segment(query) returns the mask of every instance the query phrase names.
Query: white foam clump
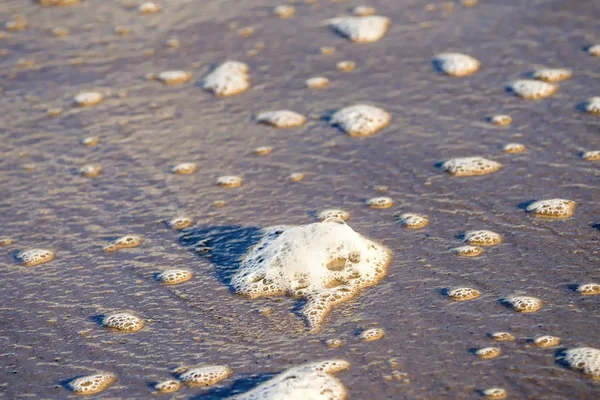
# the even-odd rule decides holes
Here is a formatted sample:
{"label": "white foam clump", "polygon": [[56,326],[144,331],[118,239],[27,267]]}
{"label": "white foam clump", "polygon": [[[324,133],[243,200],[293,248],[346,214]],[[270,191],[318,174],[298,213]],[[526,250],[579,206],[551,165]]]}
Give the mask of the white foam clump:
{"label": "white foam clump", "polygon": [[540,200],[533,203],[526,207],[526,211],[536,216],[550,218],[568,218],[574,215],[576,204],[575,200],[557,199]]}
{"label": "white foam clump", "polygon": [[203,89],[213,92],[216,96],[231,96],[245,91],[250,87],[249,68],[247,64],[235,61],[226,61],[206,76],[203,81],[202,84]]}
{"label": "white foam clump", "polygon": [[518,96],[525,99],[541,99],[549,97],[556,93],[558,87],[550,83],[538,80],[534,80],[522,79],[514,82],[510,85],[510,89]]}
{"label": "white foam clump", "polygon": [[557,82],[565,80],[571,78],[573,74],[570,69],[562,68],[546,68],[537,70],[533,74],[533,78],[547,82]]}
{"label": "white foam clump", "polygon": [[588,99],[585,105],[585,110],[589,113],[593,114],[600,115],[600,97],[596,96]]}
{"label": "white foam clump", "polygon": [[99,372],[92,375],[82,377],[75,379],[69,383],[69,387],[74,393],[84,395],[96,394],[101,392],[116,381],[117,377],[115,374],[108,372]]}
{"label": "white foam clump", "polygon": [[350,364],[344,360],[325,360],[327,361],[309,363],[288,369],[270,380],[245,393],[244,393],[229,399],[232,400],[278,400],[282,399],[289,400],[342,400],[347,398],[347,391],[341,381],[331,374],[349,368]]}
{"label": "white foam clump", "polygon": [[103,95],[98,92],[84,92],[79,94],[74,97],[74,104],[81,107],[95,105],[103,100]]}
{"label": "white foam clump", "polygon": [[365,43],[374,42],[382,38],[385,34],[390,24],[390,19],[383,16],[371,15],[369,16],[357,16],[334,18],[328,21],[329,25],[338,33],[342,36],[356,43]]}
{"label": "white foam clump", "polygon": [[218,365],[213,365],[201,367],[193,368],[181,374],[179,378],[181,381],[191,386],[211,386],[229,377],[232,373],[231,369],[226,366]]}
{"label": "white foam clump", "polygon": [[485,175],[499,170],[502,168],[502,164],[482,157],[459,157],[457,158],[449,159],[442,164],[442,169],[455,176],[466,176]]}
{"label": "white foam clump", "polygon": [[263,238],[247,255],[242,262],[239,271],[232,279],[231,283],[236,293],[252,298],[275,295],[285,295],[306,298],[308,301],[302,311],[312,331],[317,331],[332,306],[352,297],[362,288],[376,284],[385,276],[391,255],[388,249],[360,235],[340,219],[331,218],[322,222],[299,226],[277,226],[266,229]]}
{"label": "white foam clump", "polygon": [[595,150],[593,151],[587,151],[582,154],[582,159],[586,160],[587,161],[595,161],[600,160],[600,150]]}
{"label": "white foam clump", "polygon": [[559,360],[564,362],[571,368],[575,370],[581,370],[584,375],[596,380],[600,380],[600,350],[595,348],[587,347],[580,347],[566,350],[563,354],[559,355]]}
{"label": "white foam clump", "polygon": [[600,44],[596,44],[591,46],[587,49],[588,54],[598,57],[600,57]]}
{"label": "white foam clump", "polygon": [[165,71],[158,74],[158,80],[167,85],[172,85],[181,84],[186,82],[191,79],[191,73],[186,71],[174,70],[170,71]]}
{"label": "white foam clump", "polygon": [[333,114],[330,120],[331,125],[337,126],[349,135],[353,137],[358,137],[369,136],[377,132],[385,127],[390,123],[391,117],[389,113],[382,109],[374,106],[362,104],[358,104],[340,109]]}
{"label": "white foam clump", "polygon": [[256,117],[257,122],[280,128],[285,128],[296,127],[300,126],[304,124],[306,120],[305,116],[296,112],[288,110],[278,110],[274,111],[271,111],[259,113]]}
{"label": "white foam clump", "polygon": [[479,69],[481,64],[478,60],[471,56],[460,53],[443,53],[436,55],[433,61],[436,68],[449,76],[460,77],[471,75]]}

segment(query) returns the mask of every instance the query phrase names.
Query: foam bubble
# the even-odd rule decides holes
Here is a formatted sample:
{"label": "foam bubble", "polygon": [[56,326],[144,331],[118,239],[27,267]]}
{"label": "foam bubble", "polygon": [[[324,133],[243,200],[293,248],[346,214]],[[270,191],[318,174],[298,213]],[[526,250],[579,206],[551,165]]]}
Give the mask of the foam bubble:
{"label": "foam bubble", "polygon": [[343,360],[327,360],[322,362],[310,363],[291,368],[281,373],[275,377],[247,392],[234,397],[232,400],[277,400],[281,399],[292,400],[343,400],[347,398],[348,394],[343,384],[336,378],[332,374],[338,371],[349,367],[349,363]]}
{"label": "foam bubble", "polygon": [[273,14],[278,17],[281,18],[290,18],[294,16],[296,12],[296,8],[290,5],[278,5],[280,6],[276,6],[273,10]]}
{"label": "foam bubble", "polygon": [[203,89],[213,92],[216,96],[229,96],[244,92],[250,87],[249,68],[245,63],[234,61],[226,61],[206,76],[203,81],[202,84]]}
{"label": "foam bubble", "polygon": [[325,317],[334,305],[350,299],[362,288],[376,284],[385,276],[391,256],[389,250],[359,234],[339,219],[328,219],[323,222],[299,226],[283,226],[267,228],[261,241],[245,257],[238,272],[232,279],[231,283],[236,293],[252,298],[286,294],[293,297],[302,297],[308,300],[302,311],[311,329],[315,331],[320,328]]}
{"label": "foam bubble", "polygon": [[573,216],[576,206],[576,202],[569,200],[561,199],[539,200],[527,206],[526,211],[538,217],[555,218],[568,218]]}
{"label": "foam bubble", "polygon": [[360,137],[369,136],[374,134],[388,125],[391,120],[391,115],[383,109],[373,106],[363,104],[359,104],[340,109],[332,115],[330,122],[332,125],[337,126],[349,135],[353,137]]}
{"label": "foam bubble", "polygon": [[166,71],[159,73],[157,77],[159,81],[167,85],[175,85],[182,84],[190,80],[192,76],[190,72],[177,70],[170,71]]}
{"label": "foam bubble", "polygon": [[394,202],[390,197],[375,197],[370,199],[369,198],[366,202],[366,203],[370,208],[381,209],[389,208],[393,206]]}
{"label": "foam bubble", "polygon": [[589,113],[597,115],[600,115],[600,96],[598,97],[593,97],[588,99],[585,104],[585,110]]}
{"label": "foam bubble", "polygon": [[376,12],[375,8],[370,6],[360,5],[362,6],[357,6],[352,9],[352,13],[356,16],[362,16],[362,17],[374,15]]}
{"label": "foam bubble", "polygon": [[425,227],[429,224],[429,220],[428,216],[422,214],[412,213],[404,213],[399,216],[400,223],[405,227],[411,229],[419,229]]}
{"label": "foam bubble", "polygon": [[516,143],[507,143],[503,148],[503,149],[506,153],[513,154],[523,153],[527,151],[527,149],[524,144]]}
{"label": "foam bubble", "polygon": [[340,209],[325,209],[319,212],[317,217],[320,221],[324,221],[330,218],[335,218],[340,219],[344,221],[347,221],[350,217],[350,213]]}
{"label": "foam bubble", "polygon": [[115,374],[108,372],[98,372],[98,373],[91,375],[78,378],[69,382],[69,387],[74,393],[82,395],[88,395],[100,393],[117,381],[117,377]]}
{"label": "foam bubble", "polygon": [[190,226],[193,222],[194,221],[190,218],[185,216],[177,216],[172,219],[168,222],[168,226],[172,229],[176,230],[180,230]]}
{"label": "foam bubble", "polygon": [[350,72],[354,70],[356,66],[355,62],[346,60],[337,63],[336,66],[337,69],[342,72]]}
{"label": "foam bubble", "polygon": [[126,36],[130,34],[131,32],[131,28],[127,26],[116,26],[114,30],[115,34],[122,36]]}
{"label": "foam bubble", "polygon": [[43,6],[64,6],[77,4],[81,1],[79,0],[36,0],[37,3]]}
{"label": "foam bubble", "polygon": [[5,28],[9,31],[19,31],[23,30],[28,26],[28,22],[25,18],[24,16],[20,15],[14,15],[11,20],[5,23]]}
{"label": "foam bubble", "polygon": [[511,124],[512,123],[512,119],[513,118],[508,115],[495,115],[489,119],[495,125],[502,126],[506,126]]}
{"label": "foam bubble", "polygon": [[70,30],[67,28],[61,27],[57,27],[52,30],[52,34],[56,37],[64,37],[69,35],[70,34]]}
{"label": "foam bubble", "polygon": [[232,175],[230,176],[221,176],[217,178],[217,184],[222,187],[227,188],[235,188],[239,187],[243,184],[243,180],[241,177]]}
{"label": "foam bubble", "polygon": [[501,351],[500,348],[494,347],[486,347],[484,348],[478,349],[474,352],[479,358],[484,359],[490,359],[495,358],[501,355]]}
{"label": "foam bubble", "polygon": [[181,385],[179,381],[172,379],[168,380],[167,380],[159,382],[155,385],[155,388],[158,392],[163,393],[172,393],[177,391],[180,389]]}
{"label": "foam bubble", "polygon": [[119,238],[105,246],[104,249],[105,252],[110,252],[115,251],[119,249],[136,247],[140,245],[142,241],[141,237],[134,235],[126,235]]}
{"label": "foam bubble", "polygon": [[337,348],[342,347],[343,343],[343,341],[339,339],[329,339],[325,342],[328,348]]}
{"label": "foam bubble", "polygon": [[100,139],[96,136],[89,136],[91,137],[86,137],[82,139],[81,140],[81,144],[87,147],[92,147],[97,145],[100,141]]}
{"label": "foam bubble", "polygon": [[478,246],[493,246],[502,243],[503,239],[502,235],[492,231],[486,230],[474,230],[465,232],[464,237],[465,242],[471,245]]}
{"label": "foam bubble", "polygon": [[296,172],[289,175],[289,180],[292,182],[298,182],[303,180],[305,176],[305,174],[300,172]]}
{"label": "foam bubble", "polygon": [[18,253],[18,258],[23,266],[31,267],[48,262],[54,260],[55,254],[52,250],[46,249],[33,249],[25,251]]}
{"label": "foam bubble", "polygon": [[320,50],[321,54],[328,56],[336,53],[336,48],[332,46],[323,46],[325,47],[321,47]]}
{"label": "foam bubble", "polygon": [[600,150],[595,150],[597,151],[587,151],[582,154],[582,158],[587,161],[596,161],[600,160]]}
{"label": "foam bubble", "polygon": [[153,2],[144,2],[138,7],[138,11],[143,14],[151,14],[160,11],[160,7],[157,3]]}
{"label": "foam bubble", "polygon": [[165,41],[165,45],[170,48],[179,48],[181,44],[180,40],[178,39],[179,38],[174,37],[170,38]]}
{"label": "foam bubble", "polygon": [[74,105],[82,107],[87,106],[91,106],[100,103],[103,99],[103,95],[98,92],[84,92],[79,94],[74,97]]}
{"label": "foam bubble", "polygon": [[482,157],[460,157],[456,158],[450,159],[442,163],[442,169],[454,176],[472,176],[489,174],[500,170],[503,166],[502,164]]}
{"label": "foam bubble", "polygon": [[118,313],[116,314],[112,314],[105,317],[102,322],[103,325],[108,328],[124,332],[128,332],[130,333],[138,331],[144,327],[144,321],[140,318],[132,314],[126,313]]}
{"label": "foam bubble", "polygon": [[600,57],[600,44],[590,46],[587,50],[588,54],[598,57]]}
{"label": "foam bubble", "polygon": [[191,271],[184,269],[171,269],[161,273],[157,275],[157,279],[164,285],[176,285],[185,282],[189,280],[193,277],[193,273]]}
{"label": "foam bubble", "polygon": [[9,245],[13,243],[13,239],[9,237],[0,237],[0,246],[5,246]]}
{"label": "foam bubble", "polygon": [[494,387],[486,389],[482,391],[483,396],[489,399],[499,400],[501,399],[505,399],[507,396],[507,391],[503,388],[495,387]]}
{"label": "foam bubble", "polygon": [[383,329],[379,328],[373,328],[365,330],[358,336],[362,340],[360,341],[366,342],[375,341],[381,339],[385,336],[385,332]]}
{"label": "foam bubble", "polygon": [[176,165],[172,167],[171,172],[175,174],[182,175],[189,175],[195,172],[197,167],[195,163],[185,162],[186,163],[181,163]]}
{"label": "foam bubble", "polygon": [[536,79],[547,82],[559,82],[571,78],[573,74],[570,69],[560,68],[546,68],[537,70],[533,73],[533,77]]}
{"label": "foam bubble", "polygon": [[600,284],[596,283],[586,283],[584,284],[580,284],[577,288],[577,292],[583,295],[596,295],[600,294]]}
{"label": "foam bubble", "polygon": [[514,82],[509,86],[510,90],[518,96],[525,99],[541,99],[549,97],[556,93],[558,87],[550,83],[545,82],[537,80],[530,80],[524,79],[522,80],[518,80]]}
{"label": "foam bubble", "polygon": [[442,53],[435,56],[433,62],[435,67],[442,72],[450,76],[457,77],[461,77],[471,75],[479,69],[481,65],[479,61],[473,57],[462,53],[448,52],[450,53]]}
{"label": "foam bubble", "polygon": [[541,299],[535,297],[527,296],[511,296],[503,300],[506,304],[510,305],[513,310],[517,312],[526,313],[530,313],[539,311],[542,307],[543,303]]}
{"label": "foam bubble", "polygon": [[544,335],[542,336],[538,336],[533,339],[533,343],[538,347],[543,348],[552,347],[560,345],[562,341],[561,338],[553,336],[548,335]]}
{"label": "foam bubble", "polygon": [[302,126],[306,122],[306,118],[304,115],[288,110],[279,110],[275,111],[272,111],[260,113],[256,117],[257,122],[280,128],[288,128]]}
{"label": "foam bubble", "polygon": [[342,36],[356,43],[365,43],[374,42],[382,38],[385,34],[390,24],[390,19],[386,17],[374,15],[369,16],[361,16],[334,18],[329,21],[329,25],[338,33]]}
{"label": "foam bubble", "polygon": [[232,372],[227,366],[217,365],[208,366],[192,368],[180,375],[179,379],[183,382],[191,386],[211,386],[229,377]]}
{"label": "foam bubble", "polygon": [[467,245],[465,246],[461,246],[450,250],[454,253],[459,256],[466,257],[475,257],[483,253],[484,251],[483,247]]}
{"label": "foam bubble", "polygon": [[508,332],[495,332],[490,334],[490,338],[496,341],[513,341],[516,339],[515,336]]}
{"label": "foam bubble", "polygon": [[254,153],[259,156],[265,156],[271,154],[271,153],[273,150],[274,149],[270,146],[261,146],[254,149]]}
{"label": "foam bubble", "polygon": [[100,165],[96,164],[89,164],[80,168],[79,172],[82,176],[90,178],[99,176],[103,168]]}
{"label": "foam bubble", "polygon": [[329,86],[330,82],[328,78],[320,76],[316,76],[318,77],[312,77],[306,80],[305,82],[306,86],[310,89],[315,89],[324,88],[328,86]]}
{"label": "foam bubble", "polygon": [[467,287],[458,287],[460,288],[455,288],[448,291],[447,296],[456,301],[465,301],[475,299],[481,296],[481,292],[476,289],[471,288]]}
{"label": "foam bubble", "polygon": [[600,380],[600,350],[595,348],[587,347],[576,348],[568,349],[558,356],[558,360],[564,363],[574,370],[580,370],[585,375],[596,380]]}
{"label": "foam bubble", "polygon": [[56,107],[58,108],[51,108],[47,110],[46,114],[51,117],[56,117],[62,114],[63,110],[64,109],[60,108]]}

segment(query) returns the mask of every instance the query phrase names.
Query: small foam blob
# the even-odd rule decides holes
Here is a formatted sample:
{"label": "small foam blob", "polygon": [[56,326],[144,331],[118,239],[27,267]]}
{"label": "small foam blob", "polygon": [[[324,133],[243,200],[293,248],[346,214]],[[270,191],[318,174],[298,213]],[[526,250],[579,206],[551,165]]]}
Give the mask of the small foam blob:
{"label": "small foam blob", "polygon": [[28,26],[28,22],[25,18],[24,16],[20,15],[14,15],[11,20],[5,23],[5,28],[9,31],[19,31],[23,30]]}
{"label": "small foam blob", "polygon": [[501,351],[500,348],[494,347],[486,347],[484,348],[478,349],[474,352],[479,358],[484,359],[492,359],[497,357],[501,355]]}
{"label": "small foam blob", "polygon": [[346,211],[339,209],[324,209],[318,213],[317,217],[320,221],[324,221],[330,218],[335,218],[340,219],[344,221],[347,221],[350,217],[350,213]]}
{"label": "small foam blob", "polygon": [[535,216],[549,218],[568,218],[573,216],[576,206],[576,202],[569,200],[555,198],[557,199],[541,200],[535,202],[526,207],[526,211]]}
{"label": "small foam blob", "polygon": [[481,296],[481,292],[476,289],[471,288],[467,287],[458,287],[460,288],[455,288],[448,291],[447,296],[456,301],[465,301],[475,299]]}
{"label": "small foam blob", "polygon": [[360,235],[341,220],[329,218],[323,222],[297,226],[278,226],[266,229],[263,238],[246,256],[242,262],[238,272],[232,279],[231,284],[236,293],[252,298],[287,294],[293,297],[308,299],[302,311],[311,330],[315,331],[319,330],[325,317],[333,306],[353,297],[363,288],[377,284],[386,274],[391,255],[386,248]]}
{"label": "small foam blob", "polygon": [[379,328],[373,328],[365,330],[359,335],[360,340],[364,342],[376,341],[377,340],[381,339],[385,336],[385,332],[383,329]]}
{"label": "small foam blob", "polygon": [[465,54],[453,52],[446,53],[440,53],[434,57],[433,62],[434,66],[440,71],[450,76],[457,77],[462,77],[471,75],[478,71],[481,65],[481,63],[475,58]]}
{"label": "small foam blob", "polygon": [[69,35],[70,34],[70,30],[67,28],[59,27],[52,29],[52,34],[56,37],[64,37]]}
{"label": "small foam blob", "polygon": [[243,185],[243,180],[240,176],[236,176],[230,175],[228,176],[221,176],[217,178],[217,184],[222,187],[227,188],[237,188]]}
{"label": "small foam blob", "polygon": [[161,393],[172,393],[177,391],[180,389],[181,385],[179,381],[172,379],[168,380],[167,380],[159,382],[154,386],[157,391]]}
{"label": "small foam blob", "polygon": [[595,97],[589,98],[586,102],[584,107],[586,111],[587,112],[591,114],[600,115],[600,95],[599,97]]}
{"label": "small foam blob", "polygon": [[98,372],[98,373],[91,375],[78,378],[71,381],[68,385],[69,387],[74,393],[82,395],[88,395],[100,393],[117,381],[117,377],[115,374],[108,372]]}
{"label": "small foam blob", "polygon": [[0,246],[5,246],[9,245],[13,243],[13,239],[9,237],[0,237]]}
{"label": "small foam blob", "polygon": [[600,44],[590,46],[587,50],[588,54],[598,57],[600,57]]}
{"label": "small foam blob", "polygon": [[363,137],[372,135],[384,128],[391,122],[391,115],[383,109],[374,106],[362,104],[358,104],[340,109],[333,114],[330,120],[331,125],[337,126],[350,136],[355,137]]}
{"label": "small foam blob", "polygon": [[559,82],[571,78],[573,74],[570,69],[560,68],[546,68],[537,70],[533,74],[533,78],[543,81],[548,82]]}
{"label": "small foam blob", "polygon": [[264,156],[268,155],[272,153],[273,149],[271,146],[261,146],[254,149],[254,153],[259,156]]}
{"label": "small foam blob", "polygon": [[375,8],[370,6],[362,5],[361,6],[357,6],[352,9],[352,13],[356,16],[360,16],[362,17],[374,15],[376,12]]}
{"label": "small foam blob", "polygon": [[533,99],[533,100],[546,98],[553,95],[558,91],[558,87],[550,83],[545,82],[537,80],[530,80],[524,79],[522,80],[518,80],[512,83],[509,87],[512,92],[518,96],[525,99]]}
{"label": "small foam blob", "polygon": [[30,250],[24,251],[18,254],[18,258],[23,266],[31,267],[48,262],[54,260],[55,254],[52,250],[46,249],[32,249]]}
{"label": "small foam blob", "polygon": [[500,170],[503,166],[502,164],[482,157],[461,157],[450,159],[442,163],[441,168],[452,175],[461,177],[483,175],[489,174]]}
{"label": "small foam blob", "polygon": [[595,348],[587,347],[579,347],[577,348],[568,349],[558,356],[558,360],[564,363],[572,369],[581,371],[585,375],[596,380],[600,380],[600,350]]}
{"label": "small foam blob", "polygon": [[289,128],[301,126],[306,122],[306,118],[304,115],[288,110],[279,110],[275,111],[271,111],[259,113],[256,117],[257,122],[279,128]]}
{"label": "small foam blob", "polygon": [[451,251],[455,254],[462,257],[475,257],[481,255],[484,251],[483,247],[478,246],[466,245],[467,246],[462,246],[452,249]]}
{"label": "small foam blob", "polygon": [[136,247],[140,245],[142,241],[141,237],[134,235],[126,235],[119,238],[105,246],[104,249],[105,252],[110,252],[115,251],[119,249],[126,248],[131,248]]}
{"label": "small foam blob", "polygon": [[89,136],[91,137],[86,137],[82,139],[81,140],[81,144],[87,147],[92,147],[97,145],[100,141],[99,137],[95,136]]}
{"label": "small foam blob", "polygon": [[170,48],[179,48],[181,45],[181,43],[179,39],[175,37],[171,37],[173,38],[170,38],[165,41],[165,45]]}
{"label": "small foam blob", "polygon": [[329,86],[330,82],[328,78],[320,76],[316,76],[318,77],[312,77],[306,80],[305,82],[306,86],[310,89],[317,89],[324,88],[328,86]]}
{"label": "small foam blob", "polygon": [[418,229],[426,227],[429,223],[429,219],[426,215],[414,213],[404,213],[399,216],[399,220],[402,225],[406,228],[413,229]]}
{"label": "small foam blob", "polygon": [[596,283],[584,283],[586,284],[581,284],[576,288],[577,292],[583,295],[599,295],[600,293],[600,284]]}
{"label": "small foam blob", "polygon": [[535,297],[527,296],[511,296],[503,300],[505,303],[511,306],[514,311],[522,313],[531,313],[539,311],[542,307],[543,303],[541,299]]}
{"label": "small foam blob", "polygon": [[178,216],[173,218],[168,222],[168,226],[172,229],[176,230],[180,230],[190,226],[193,222],[194,221],[190,218],[185,216]]}
{"label": "small foam blob", "polygon": [[305,174],[301,172],[294,172],[296,173],[291,173],[289,176],[289,180],[292,182],[298,182],[303,180],[305,176]]}
{"label": "small foam blob", "polygon": [[507,396],[507,391],[503,388],[495,387],[494,387],[482,390],[482,392],[483,396],[489,399],[499,400],[501,399],[505,399]]}
{"label": "small foam blob", "polygon": [[99,176],[103,168],[98,164],[89,164],[84,166],[79,169],[79,174],[85,177],[86,177],[90,178]]}
{"label": "small foam blob", "polygon": [[587,151],[582,154],[582,159],[586,160],[587,161],[596,161],[600,160],[600,150],[595,150],[597,151]]}
{"label": "small foam blob", "polygon": [[185,282],[189,280],[193,277],[193,273],[191,271],[184,269],[171,269],[161,273],[157,275],[157,279],[164,285],[176,285]]}
{"label": "small foam blob", "polygon": [[138,7],[138,11],[143,14],[152,14],[157,12],[160,11],[160,7],[157,3],[153,2],[144,2]]}
{"label": "small foam blob", "polygon": [[296,8],[290,5],[278,5],[280,6],[276,6],[273,10],[273,14],[278,17],[281,18],[290,18],[294,16],[296,12]]}
{"label": "small foam blob", "polygon": [[503,341],[513,341],[516,339],[515,336],[508,332],[495,332],[490,334],[490,338],[496,341],[502,342]]}
{"label": "small foam blob", "polygon": [[343,341],[339,339],[329,339],[324,343],[330,348],[338,348],[343,346]]}
{"label": "small foam blob", "polygon": [[523,153],[527,151],[527,149],[525,145],[518,143],[507,143],[503,148],[504,152],[511,154],[514,154]]}
{"label": "small foam blob", "polygon": [[325,47],[321,47],[320,50],[321,54],[326,55],[332,55],[336,53],[336,48],[332,46],[323,46]]}
{"label": "small foam blob", "polygon": [[166,71],[159,73],[157,77],[159,81],[167,85],[177,85],[185,83],[189,81],[192,76],[190,72],[177,70],[170,71]]}
{"label": "small foam blob", "polygon": [[144,321],[140,318],[132,314],[126,313],[119,313],[113,314],[107,316],[103,319],[102,323],[105,327],[123,332],[133,333],[138,331],[144,327]]}
{"label": "small foam blob", "polygon": [[365,202],[370,208],[381,209],[389,208],[393,206],[394,202],[392,198],[388,197],[376,197],[369,199]]}
{"label": "small foam blob", "polygon": [[506,126],[511,124],[512,123],[512,119],[513,118],[508,115],[494,115],[494,116],[490,118],[490,120],[494,125],[501,126]]}
{"label": "small foam blob", "polygon": [[77,4],[81,1],[79,0],[36,0],[37,3],[43,6],[65,6]]}
{"label": "small foam blob", "polygon": [[190,386],[211,386],[229,377],[232,373],[231,369],[226,366],[218,365],[214,365],[212,366],[208,366],[193,368],[190,369],[179,376],[180,380]]}
{"label": "small foam blob", "polygon": [[250,86],[249,67],[244,63],[233,61],[226,61],[206,76],[203,81],[202,84],[203,89],[213,92],[217,96],[229,96],[241,93],[247,90]]}
{"label": "small foam blob", "polygon": [[347,60],[337,62],[336,67],[337,69],[342,72],[350,72],[354,70],[356,66],[355,62]]}
{"label": "small foam blob", "polygon": [[562,341],[561,338],[553,336],[548,335],[544,335],[542,336],[538,336],[533,339],[533,343],[538,347],[542,348],[553,347],[560,345]]}
{"label": "small foam blob", "polygon": [[95,105],[99,103],[103,100],[103,95],[98,92],[84,92],[79,94],[74,97],[74,104],[77,106],[82,107]]}
{"label": "small foam blob", "polygon": [[389,18],[383,16],[372,15],[368,16],[359,16],[335,18],[329,20],[329,25],[340,35],[356,43],[368,43],[377,41],[383,37],[387,31],[391,22]]}
{"label": "small foam blob", "polygon": [[302,400],[306,399],[315,400],[343,400],[347,399],[348,393],[342,382],[335,378],[332,374],[343,369],[347,369],[350,365],[347,361],[341,360],[326,360],[326,361],[310,363],[291,368],[245,393],[239,395],[232,398],[232,400],[278,400],[282,399],[291,400]]}
{"label": "small foam blob", "polygon": [[486,230],[475,230],[471,231],[464,232],[464,241],[470,245],[479,246],[493,246],[502,243],[503,239],[502,235],[492,231]]}
{"label": "small foam blob", "polygon": [[196,170],[197,167],[195,163],[185,162],[186,163],[181,163],[176,165],[172,167],[171,172],[175,174],[182,175],[188,175],[193,174]]}

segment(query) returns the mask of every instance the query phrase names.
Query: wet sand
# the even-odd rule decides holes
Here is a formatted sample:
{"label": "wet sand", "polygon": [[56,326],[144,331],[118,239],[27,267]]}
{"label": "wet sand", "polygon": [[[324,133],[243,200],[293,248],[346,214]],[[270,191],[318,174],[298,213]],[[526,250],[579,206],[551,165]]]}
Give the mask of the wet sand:
{"label": "wet sand", "polygon": [[[576,105],[599,93],[599,60],[582,50],[596,41],[600,7],[592,2],[535,1],[522,4],[488,0],[468,9],[456,3],[450,13],[438,1],[431,12],[419,1],[373,0],[368,3],[393,21],[388,33],[377,43],[357,45],[337,36],[319,22],[343,13],[360,1],[296,3],[296,17],[286,21],[270,15],[277,1],[163,1],[160,13],[144,16],[116,1],[86,1],[74,7],[43,8],[27,0],[5,0],[0,7],[0,21],[22,13],[30,23],[23,32],[9,32],[0,42],[1,119],[0,200],[1,236],[13,237],[14,243],[0,249],[1,398],[71,398],[63,382],[99,370],[118,373],[119,381],[97,398],[150,399],[153,382],[170,378],[170,369],[180,365],[225,364],[234,375],[213,388],[185,388],[169,398],[220,399],[247,389],[290,366],[323,358],[346,358],[352,369],[339,374],[352,399],[477,399],[479,390],[500,385],[515,399],[593,399],[599,396],[600,385],[555,363],[556,348],[538,350],[525,340],[545,333],[563,338],[563,347],[600,346],[599,296],[581,296],[571,289],[574,284],[600,280],[600,223],[599,164],[580,159],[579,151],[600,149],[600,118],[580,111]],[[317,211],[336,206],[351,212],[351,228],[389,247],[395,255],[385,280],[333,310],[320,334],[309,334],[298,312],[301,303],[285,297],[247,300],[233,294],[228,285],[240,256],[259,238],[258,229],[269,225],[313,223]],[[329,111],[361,101],[381,107],[392,113],[392,124],[372,137],[357,139],[345,135],[322,119]],[[504,91],[506,84],[541,66],[571,68],[575,73],[552,98],[540,101],[524,101]],[[247,93],[218,99],[196,84],[212,66],[229,59],[249,64],[253,85]],[[435,167],[442,159],[480,154],[506,165],[500,172],[480,177],[452,178]],[[474,55],[484,64],[480,72],[458,80],[436,72],[430,63],[434,54],[449,50]],[[504,235],[505,241],[476,258],[460,258],[448,251],[461,244],[457,237],[469,229],[489,229]],[[560,221],[533,219],[521,207],[530,200],[557,197],[578,201],[575,217]],[[282,131],[254,123],[255,113],[287,107],[310,117],[306,126]],[[146,328],[134,334],[117,334],[99,326],[100,316],[117,311],[131,311],[145,320]],[[537,314],[516,314],[497,300],[516,293],[540,297],[546,304]],[[487,333],[509,330],[518,340],[499,344],[504,354],[493,360],[479,360],[469,350],[493,344]],[[56,260],[31,268],[19,266],[13,255],[30,247],[56,250]],[[194,79],[183,86],[165,86],[144,76],[172,69],[191,71]],[[195,278],[176,287],[161,286],[154,274],[169,268],[189,268]],[[450,301],[439,292],[453,286],[471,286],[483,291],[479,299],[463,303]],[[102,246],[128,232],[145,238],[140,247],[105,254]],[[402,228],[395,217],[405,211],[430,215],[430,226],[415,231]],[[105,94],[104,102],[86,109],[71,106],[74,94],[95,89]],[[363,205],[384,184],[396,205],[377,211]],[[179,233],[163,223],[181,213],[193,217],[195,224]],[[214,183],[218,175],[243,175],[243,187],[223,190]],[[356,334],[373,326],[385,328],[385,339],[362,343]],[[303,81],[321,74],[332,80],[329,89],[307,90]],[[169,167],[180,162],[196,162],[197,172],[187,176],[173,175]],[[102,164],[102,175],[91,179],[77,175],[78,168],[89,163]],[[505,154],[501,147],[510,141],[526,144],[527,154]],[[514,119],[509,127],[493,126],[485,118],[506,113]],[[338,72],[334,65],[343,59],[357,62],[354,72]],[[252,37],[241,38],[230,25],[255,27]],[[78,144],[84,136],[100,136],[100,144],[89,148]],[[274,146],[271,155],[258,158],[251,149],[265,145]],[[70,28],[71,35],[57,39],[49,32],[58,26]],[[408,374],[409,381],[383,379],[394,370]],[[344,347],[327,349],[325,339],[342,338]],[[289,182],[292,172],[305,172],[303,182]],[[173,36],[182,42],[176,50],[163,43]],[[129,36],[115,35],[116,26],[130,26]],[[60,117],[47,116],[48,108],[64,108]],[[335,46],[335,55],[321,55],[322,46]],[[194,251],[199,240],[209,249],[201,255]],[[273,309],[268,318],[258,312],[262,306]]]}

